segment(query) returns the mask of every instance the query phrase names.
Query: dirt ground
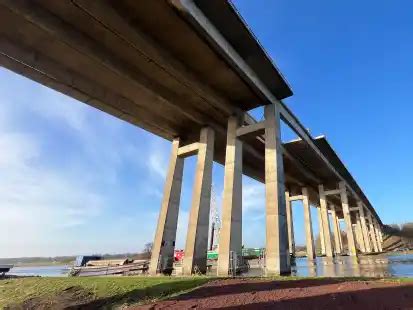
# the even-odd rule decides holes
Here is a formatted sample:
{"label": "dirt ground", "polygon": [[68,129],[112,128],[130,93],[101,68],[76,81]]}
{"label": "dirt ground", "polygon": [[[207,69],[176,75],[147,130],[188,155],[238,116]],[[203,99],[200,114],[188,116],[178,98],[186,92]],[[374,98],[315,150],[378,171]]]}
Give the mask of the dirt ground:
{"label": "dirt ground", "polygon": [[348,310],[367,309],[413,309],[413,282],[397,282],[379,281],[346,281],[338,279],[328,279],[320,280],[314,279],[291,281],[265,281],[257,279],[231,279],[227,280],[217,280],[209,283],[193,291],[175,298],[143,306],[128,307],[129,310],[136,309],[209,309],[217,308],[226,309],[310,309],[344,309]]}

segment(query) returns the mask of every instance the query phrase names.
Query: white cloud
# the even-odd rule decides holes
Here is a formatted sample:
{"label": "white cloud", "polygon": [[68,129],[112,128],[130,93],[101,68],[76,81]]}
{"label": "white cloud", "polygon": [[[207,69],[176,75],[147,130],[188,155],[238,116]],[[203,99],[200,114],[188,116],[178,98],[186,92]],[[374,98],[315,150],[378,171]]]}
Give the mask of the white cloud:
{"label": "white cloud", "polygon": [[56,123],[64,124],[70,128],[85,134],[88,129],[87,117],[89,108],[85,105],[80,103],[75,100],[65,96],[56,94],[56,92],[48,88],[40,86],[36,90],[36,102],[31,107],[33,111],[45,118]]}
{"label": "white cloud", "polygon": [[265,212],[265,189],[264,184],[252,180],[248,180],[246,183],[244,180],[243,189],[243,213],[254,212]]}
{"label": "white cloud", "polygon": [[104,207],[103,200],[100,195],[92,191],[80,180],[71,179],[63,174],[59,175],[42,167],[33,164],[41,155],[39,148],[34,137],[20,133],[0,133],[0,146],[3,151],[0,156],[0,169],[2,176],[0,180],[0,235],[10,237],[0,239],[0,256],[8,255],[7,246],[19,239],[28,242],[43,238],[49,234],[70,227],[81,225],[100,215]]}
{"label": "white cloud", "polygon": [[[142,248],[144,243],[152,240],[158,214],[160,199],[169,158],[169,143],[115,118],[0,68],[0,236],[0,256],[68,255],[66,254],[136,251]],[[135,191],[144,195],[137,200],[136,196],[124,197],[124,193]],[[180,218],[180,227],[186,231],[187,220]],[[141,200],[146,196],[152,196],[151,201]]]}

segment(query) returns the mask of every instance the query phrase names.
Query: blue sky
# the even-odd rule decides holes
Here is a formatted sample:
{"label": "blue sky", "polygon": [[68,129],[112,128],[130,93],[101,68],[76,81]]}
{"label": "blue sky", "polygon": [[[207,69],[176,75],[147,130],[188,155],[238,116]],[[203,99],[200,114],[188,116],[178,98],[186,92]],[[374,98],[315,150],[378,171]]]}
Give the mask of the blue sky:
{"label": "blue sky", "polygon": [[[144,243],[152,240],[158,215],[170,143],[133,126],[8,71],[0,68],[0,215],[0,257],[94,253],[135,252],[142,249]],[[325,134],[363,189],[385,223],[401,223],[413,220],[412,206],[408,198],[413,194],[411,154],[413,150],[411,135],[413,56],[413,5],[408,1],[398,1],[396,5],[389,1],[259,1],[237,0],[235,4],[260,41],[292,86],[295,96],[285,101],[314,136]],[[264,246],[264,187],[256,182],[244,177],[244,212],[243,239],[246,246]],[[177,246],[183,248],[191,195],[195,157],[185,161],[184,181],[178,231]],[[294,204],[294,220],[297,243],[304,244],[302,205]],[[216,201],[220,208],[223,183],[223,167],[214,164],[213,178]],[[291,135],[287,129],[283,134],[284,139],[289,139]],[[256,111],[255,115],[260,118],[263,111]]]}

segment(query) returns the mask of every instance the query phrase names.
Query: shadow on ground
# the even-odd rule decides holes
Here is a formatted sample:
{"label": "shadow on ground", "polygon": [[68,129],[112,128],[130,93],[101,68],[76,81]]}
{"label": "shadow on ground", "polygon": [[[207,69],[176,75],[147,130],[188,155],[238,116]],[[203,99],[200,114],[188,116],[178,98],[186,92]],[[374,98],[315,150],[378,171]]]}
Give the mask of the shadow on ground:
{"label": "shadow on ground", "polygon": [[227,280],[215,281],[193,291],[169,300],[143,306],[130,307],[133,309],[188,309],[192,308],[207,309],[213,308],[232,309],[315,309],[349,309],[353,310],[362,309],[413,309],[413,283],[396,283],[380,281],[351,281],[339,279],[311,279],[307,280],[289,281]]}
{"label": "shadow on ground", "polygon": [[288,309],[349,309],[353,310],[362,309],[413,309],[413,286],[406,286],[383,288],[375,288],[367,290],[343,292],[333,292],[316,296],[300,297],[284,300],[283,299],[257,302],[254,302],[244,305],[224,306],[220,308],[225,310],[236,309]]}

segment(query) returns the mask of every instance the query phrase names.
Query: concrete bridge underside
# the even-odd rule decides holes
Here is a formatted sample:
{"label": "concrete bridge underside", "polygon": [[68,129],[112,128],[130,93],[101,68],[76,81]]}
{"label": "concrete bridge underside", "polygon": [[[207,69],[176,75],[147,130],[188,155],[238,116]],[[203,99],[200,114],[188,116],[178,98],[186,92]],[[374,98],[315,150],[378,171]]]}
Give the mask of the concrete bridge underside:
{"label": "concrete bridge underside", "polygon": [[[166,218],[171,215],[170,206],[179,207],[180,177],[184,157],[197,154],[198,162],[192,214],[192,235],[188,234],[187,246],[188,274],[194,272],[197,247],[201,249],[200,260],[204,259],[205,229],[209,224],[203,220],[209,210],[210,162],[215,161],[226,166],[226,186],[232,183],[227,202],[237,208],[223,208],[229,218],[227,242],[229,252],[233,241],[240,245],[241,236],[233,237],[231,222],[240,231],[242,219],[234,220],[233,216],[239,216],[241,202],[237,201],[240,187],[229,167],[235,163],[235,172],[247,175],[267,185],[267,204],[274,203],[276,222],[267,221],[267,225],[281,225],[267,228],[267,238],[278,238],[271,258],[276,265],[287,253],[276,246],[285,246],[288,217],[289,197],[294,197],[319,208],[328,224],[328,211],[337,218],[345,218],[348,227],[355,225],[355,232],[362,230],[363,239],[378,239],[381,222],[372,205],[325,138],[313,138],[281,100],[293,95],[290,87],[249,30],[232,5],[226,1],[188,0],[142,1],[125,0],[109,1],[70,0],[65,1],[43,0],[0,0],[0,65],[173,142],[173,149],[163,205]],[[168,260],[174,247],[176,227],[161,224],[162,209],[154,251],[161,257],[165,241],[162,236],[170,228]],[[298,134],[299,140],[280,144],[279,125],[280,118]],[[246,111],[265,105],[266,120],[259,122],[252,118]],[[276,181],[273,193],[269,179]],[[228,272],[228,266],[223,262],[223,273]],[[267,209],[267,219],[271,218],[271,209]],[[228,142],[233,138],[235,151]],[[270,272],[281,273],[275,266]],[[228,162],[229,155],[233,156],[234,162]],[[160,258],[155,255],[152,260],[159,262]],[[326,239],[332,238],[325,230]],[[325,249],[327,257],[332,250]],[[159,264],[153,268],[159,272]]]}

